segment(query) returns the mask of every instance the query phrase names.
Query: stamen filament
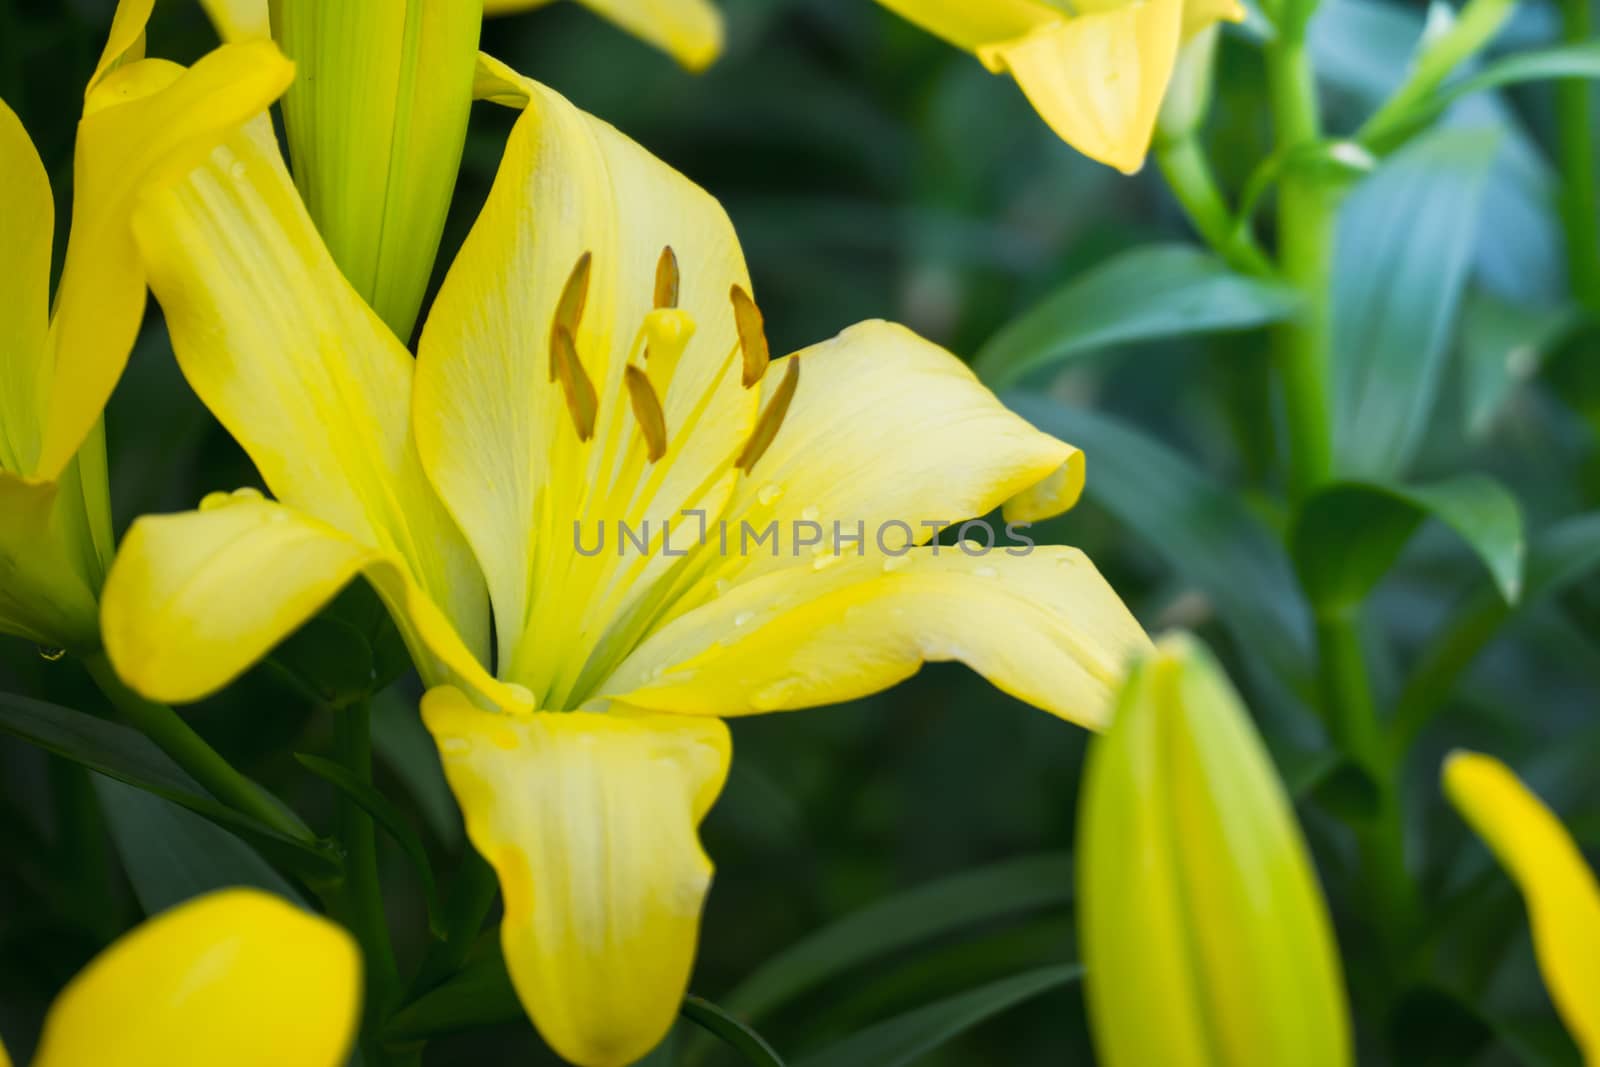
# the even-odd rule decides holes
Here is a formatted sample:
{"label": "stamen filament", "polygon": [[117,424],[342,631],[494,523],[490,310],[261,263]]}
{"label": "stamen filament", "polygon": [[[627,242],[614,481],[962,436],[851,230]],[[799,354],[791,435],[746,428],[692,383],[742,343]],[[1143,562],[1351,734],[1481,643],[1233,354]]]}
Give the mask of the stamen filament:
{"label": "stamen filament", "polygon": [[770,352],[764,329],[764,319],[753,299],[741,286],[734,284],[730,292],[743,359],[742,385],[748,389],[761,381],[770,362]]}
{"label": "stamen filament", "polygon": [[661,403],[646,373],[634,364],[625,367],[625,381],[634,413],[646,441],[649,461],[655,463],[661,459],[667,448],[667,428]]}
{"label": "stamen filament", "polygon": [[678,262],[674,251],[670,245],[664,247],[657,265],[654,293],[654,305],[655,309],[674,308],[679,307],[680,289],[680,276]]}
{"label": "stamen filament", "polygon": [[785,419],[798,385],[800,360],[791,356],[785,375],[765,408],[761,413],[751,436],[736,460],[736,466],[746,473],[750,473],[774,441]]}
{"label": "stamen filament", "polygon": [[552,340],[552,368],[555,376],[560,382],[580,440],[587,443],[594,436],[598,405],[596,392],[579,359],[573,335],[564,325],[558,324],[555,328]]}
{"label": "stamen filament", "polygon": [[592,266],[592,253],[587,251],[579,258],[566,282],[558,302],[551,328],[551,360],[549,372],[551,383],[556,380],[558,371],[555,351],[557,332],[564,329],[572,339],[576,337],[586,305]]}

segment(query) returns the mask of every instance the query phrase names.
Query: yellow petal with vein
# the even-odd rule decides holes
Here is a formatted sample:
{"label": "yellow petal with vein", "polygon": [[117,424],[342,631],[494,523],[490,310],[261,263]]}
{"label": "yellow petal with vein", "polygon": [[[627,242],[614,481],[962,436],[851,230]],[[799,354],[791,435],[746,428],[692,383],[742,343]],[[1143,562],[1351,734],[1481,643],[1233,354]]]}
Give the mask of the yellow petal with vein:
{"label": "yellow petal with vein", "polygon": [[48,329],[50,269],[53,233],[54,204],[46,172],[34,146],[14,112],[0,100],[0,469],[21,475],[30,472],[42,442],[45,395],[43,387]]}
{"label": "yellow petal with vein", "polygon": [[1040,115],[1061,138],[1087,156],[1130,174],[1141,168],[1153,134],[1160,106],[1174,69],[1184,12],[1183,0],[1136,0],[1122,6],[1053,23],[1017,39],[986,48],[981,54],[992,67],[1009,69]]}
{"label": "yellow petal with vein", "polygon": [[255,39],[271,39],[271,32],[268,0],[201,0],[202,5],[222,40],[232,42]]}
{"label": "yellow petal with vein", "polygon": [[1455,807],[1484,840],[1521,889],[1528,910],[1536,953],[1549,995],[1589,1064],[1600,1064],[1600,892],[1600,884],[1556,815],[1500,761],[1480,754],[1459,751],[1447,760],[1444,771],[1445,789]]}
{"label": "yellow petal with vein", "polygon": [[[659,556],[623,573],[639,559],[574,552],[574,522],[591,531],[599,522],[659,525],[685,508],[721,509],[738,478],[733,462],[755,419],[758,396],[739,385],[737,336],[729,288],[750,283],[732,225],[715,199],[613,128],[503,65],[484,60],[479,89],[503,101],[527,103],[512,132],[493,189],[439,292],[421,339],[414,410],[417,440],[427,471],[474,548],[489,582],[500,643],[499,674],[532,690],[540,707],[564,708],[575,677],[618,617],[649,598],[676,562]],[[624,376],[630,362],[643,366],[647,324],[668,313],[655,309],[656,271],[665,247],[672,247],[680,266],[679,318],[693,330],[660,398],[669,439],[662,461],[649,463],[650,444],[634,414]],[[574,337],[576,352],[597,400],[593,439],[581,442],[561,386],[549,380],[552,326],[574,267],[586,252],[592,256],[586,302]],[[563,619],[559,632],[536,621]]]}
{"label": "yellow petal with vein", "polygon": [[899,683],[930,661],[962,661],[1013,696],[1094,730],[1109,724],[1112,699],[1128,660],[1149,647],[1148,637],[1083,553],[1060,546],[1039,546],[1022,557],[998,549],[976,559],[959,547],[920,548],[898,559],[842,557],[804,560],[742,584],[672,622],[646,640],[603,687],[602,695],[662,711],[728,716],[811,707],[862,697]]}
{"label": "yellow petal with vein", "polygon": [[461,685],[490,702],[516,702],[479,665],[432,601],[416,585],[402,561],[292,509],[245,495],[241,499],[196,512],[142,518],[130,529],[108,577],[102,599],[101,621],[106,651],[119,674],[132,687],[151,699],[175,703],[193,702],[221,689],[317,612],[357,575],[365,575],[386,603],[425,680]]}
{"label": "yellow petal with vein", "polygon": [[361,961],[355,944],[341,927],[259,891],[235,889],[200,897],[147,921],[99,955],[70,983],[50,1010],[33,1067],[83,1067],[102,1064],[126,1067],[340,1067],[349,1053],[361,1004]]}
{"label": "yellow petal with vein", "polygon": [[269,41],[224,46],[204,57],[188,70],[157,60],[141,60],[110,71],[90,93],[78,133],[71,228],[50,331],[46,418],[38,460],[30,474],[45,481],[58,475],[94,426],[125,364],[142,318],[145,300],[144,278],[128,220],[139,196],[147,187],[190,169],[233,130],[269,105],[289,83],[293,69]]}
{"label": "yellow petal with vein", "polygon": [[133,221],[152,287],[163,307],[178,361],[195,392],[247,451],[278,500],[328,523],[368,549],[398,556],[477,656],[487,659],[488,610],[481,575],[467,545],[425,477],[411,432],[410,413],[414,360],[340,274],[306,213],[276,147],[270,123],[262,116],[187,176],[147,195]]}
{"label": "yellow petal with vein", "polygon": [[499,714],[479,710],[452,688],[432,690],[423,700],[423,717],[438,744],[447,776],[464,814],[469,837],[498,873],[506,905],[501,937],[506,963],[522,1003],[549,1045],[580,1067],[624,1067],[648,1053],[667,1033],[679,1010],[694,956],[699,919],[713,869],[698,840],[697,827],[722,789],[731,757],[728,728],[716,720],[654,715],[569,713]]}

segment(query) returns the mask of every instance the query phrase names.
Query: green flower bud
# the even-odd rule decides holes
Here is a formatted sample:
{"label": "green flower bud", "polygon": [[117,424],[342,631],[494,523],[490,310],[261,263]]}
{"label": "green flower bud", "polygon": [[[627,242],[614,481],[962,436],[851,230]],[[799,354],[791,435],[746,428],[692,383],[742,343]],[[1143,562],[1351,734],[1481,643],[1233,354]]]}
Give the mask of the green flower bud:
{"label": "green flower bud", "polygon": [[1079,835],[1079,923],[1091,1025],[1100,1061],[1110,1067],[1236,1067],[1289,1064],[1299,1067],[1335,1067],[1351,1063],[1351,1042],[1341,968],[1323,897],[1285,792],[1237,694],[1203,647],[1182,636],[1164,640],[1132,670],[1122,691],[1112,729],[1091,748],[1086,774]]}

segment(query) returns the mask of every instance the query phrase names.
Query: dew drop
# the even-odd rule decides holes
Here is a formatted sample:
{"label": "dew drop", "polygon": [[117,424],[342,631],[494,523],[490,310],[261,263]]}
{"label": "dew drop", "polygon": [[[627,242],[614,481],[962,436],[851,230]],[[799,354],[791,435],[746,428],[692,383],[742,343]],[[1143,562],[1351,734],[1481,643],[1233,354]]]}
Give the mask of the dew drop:
{"label": "dew drop", "polygon": [[245,163],[241,160],[235,160],[230,169],[231,176],[236,180],[241,180],[246,176],[247,170]]}
{"label": "dew drop", "polygon": [[890,556],[884,559],[882,564],[882,568],[885,573],[892,573],[903,569],[909,565],[911,561],[909,556]]}
{"label": "dew drop", "polygon": [[726,578],[718,578],[715,583],[715,588],[716,592],[719,596],[724,594],[732,587],[732,582]]}
{"label": "dew drop", "polygon": [[534,694],[527,687],[516,683],[507,683],[506,687],[509,693],[517,702],[530,708],[536,705]]}
{"label": "dew drop", "polygon": [[733,621],[735,627],[743,627],[749,624],[755,618],[755,613],[750,611],[745,611],[737,614]]}
{"label": "dew drop", "polygon": [[757,492],[757,499],[761,506],[770,506],[778,500],[783,494],[783,488],[775,483],[768,483]]}
{"label": "dew drop", "polygon": [[466,752],[470,747],[468,742],[463,738],[455,736],[447,736],[440,741],[440,747],[445,753],[458,754]]}
{"label": "dew drop", "polygon": [[842,557],[839,555],[830,553],[825,555],[817,555],[812,562],[813,569],[817,571],[821,571],[839,562]]}
{"label": "dew drop", "polygon": [[998,572],[994,567],[988,566],[982,566],[977,568],[973,571],[974,575],[981,578],[992,578],[996,577]]}
{"label": "dew drop", "polygon": [[818,508],[814,505],[805,507],[801,513],[801,520],[808,522],[814,522],[818,519],[820,512]]}
{"label": "dew drop", "polygon": [[41,658],[49,662],[57,662],[64,658],[66,652],[65,648],[40,646],[37,651]]}

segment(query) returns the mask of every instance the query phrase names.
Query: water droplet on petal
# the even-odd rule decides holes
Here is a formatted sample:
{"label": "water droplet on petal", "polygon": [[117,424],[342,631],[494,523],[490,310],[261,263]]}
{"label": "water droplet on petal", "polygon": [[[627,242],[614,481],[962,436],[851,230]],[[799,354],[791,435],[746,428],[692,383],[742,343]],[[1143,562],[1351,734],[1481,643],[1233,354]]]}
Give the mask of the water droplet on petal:
{"label": "water droplet on petal", "polygon": [[447,754],[460,754],[466,752],[470,747],[469,743],[463,738],[456,736],[447,736],[440,740],[440,749]]}
{"label": "water droplet on petal", "polygon": [[531,690],[524,686],[516,683],[507,683],[506,688],[509,694],[520,704],[532,708],[536,706],[535,697]]}
{"label": "water droplet on petal", "polygon": [[821,571],[839,562],[842,557],[836,554],[817,555],[812,564],[814,570]]}
{"label": "water droplet on petal", "polygon": [[816,506],[806,506],[801,513],[801,520],[808,522],[814,522],[818,519],[820,512]]}
{"label": "water droplet on petal", "polygon": [[66,654],[65,648],[39,646],[38,651],[41,658],[49,662],[59,662]]}
{"label": "water droplet on petal", "polygon": [[770,506],[782,496],[783,491],[782,487],[775,483],[768,483],[757,492],[757,500],[763,506]]}
{"label": "water droplet on petal", "polygon": [[718,578],[715,583],[715,588],[716,592],[719,596],[725,594],[732,586],[732,582],[726,578]]}
{"label": "water droplet on petal", "polygon": [[997,576],[998,572],[993,566],[982,566],[977,568],[973,571],[974,575],[981,578],[992,578]]}
{"label": "water droplet on petal", "polygon": [[733,621],[734,627],[743,627],[749,624],[755,618],[755,613],[751,611],[745,611],[737,614]]}
{"label": "water droplet on petal", "polygon": [[901,555],[903,556],[890,556],[884,559],[882,564],[882,568],[885,573],[891,573],[903,569],[909,565],[911,561],[909,556]]}
{"label": "water droplet on petal", "polygon": [[230,169],[231,176],[236,180],[241,180],[246,176],[247,170],[246,164],[241,160],[235,160]]}

